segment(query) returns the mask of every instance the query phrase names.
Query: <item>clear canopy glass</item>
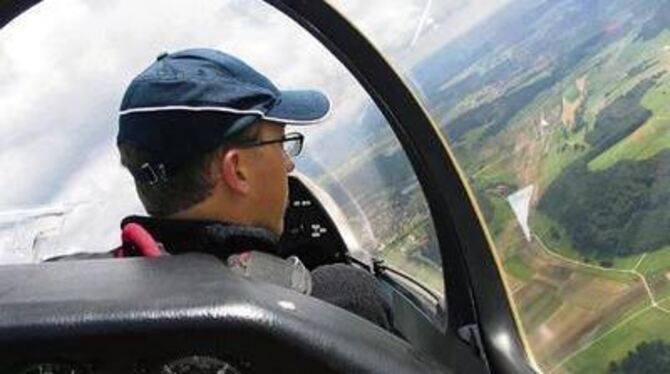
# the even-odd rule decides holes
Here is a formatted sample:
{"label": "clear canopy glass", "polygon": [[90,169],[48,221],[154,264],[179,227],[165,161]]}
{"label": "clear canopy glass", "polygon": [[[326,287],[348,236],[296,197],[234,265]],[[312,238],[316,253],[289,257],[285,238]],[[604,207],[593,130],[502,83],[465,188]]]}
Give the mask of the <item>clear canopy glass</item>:
{"label": "clear canopy glass", "polygon": [[543,372],[637,372],[642,362],[653,363],[670,354],[670,73],[670,7],[666,1],[497,0],[447,1],[416,0],[376,1],[332,0],[332,4],[353,21],[381,49],[418,96],[436,124],[442,129],[486,220],[482,223],[493,238],[495,254],[531,351]]}

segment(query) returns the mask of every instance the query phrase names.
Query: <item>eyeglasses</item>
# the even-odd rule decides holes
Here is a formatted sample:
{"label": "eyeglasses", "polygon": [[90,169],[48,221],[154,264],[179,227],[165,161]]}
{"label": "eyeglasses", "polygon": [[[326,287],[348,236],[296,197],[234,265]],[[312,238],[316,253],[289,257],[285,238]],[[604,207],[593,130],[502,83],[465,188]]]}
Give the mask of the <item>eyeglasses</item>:
{"label": "eyeglasses", "polygon": [[281,143],[284,151],[287,156],[292,157],[296,157],[301,153],[303,146],[304,139],[304,135],[300,133],[296,132],[291,132],[279,139],[270,140],[264,141],[254,141],[244,142],[237,145],[239,146],[247,148],[262,146],[270,144]]}

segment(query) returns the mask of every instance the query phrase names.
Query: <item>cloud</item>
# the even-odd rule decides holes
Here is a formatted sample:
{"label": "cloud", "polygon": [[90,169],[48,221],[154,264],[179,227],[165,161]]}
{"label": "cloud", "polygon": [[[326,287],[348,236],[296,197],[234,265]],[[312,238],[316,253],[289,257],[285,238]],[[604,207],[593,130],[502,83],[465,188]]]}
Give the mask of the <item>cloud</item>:
{"label": "cloud", "polygon": [[383,0],[369,1],[347,0],[333,0],[333,5],[356,24],[363,33],[394,62],[396,67],[406,69],[421,61],[429,54],[440,48],[453,39],[469,31],[478,24],[498,11],[504,6],[514,0]]}
{"label": "cloud", "polygon": [[412,66],[419,63],[429,55],[440,49],[453,40],[473,30],[479,24],[495,14],[508,4],[516,0],[459,0],[455,1],[434,1],[432,6],[433,10],[430,14],[431,25],[421,36],[410,52],[403,56],[405,65]]}
{"label": "cloud", "polygon": [[364,34],[368,35],[374,43],[381,47],[385,52],[396,53],[409,44],[420,22],[424,7],[431,1],[425,0],[396,0],[374,1],[342,0],[332,1],[335,7],[346,16],[351,18]]}

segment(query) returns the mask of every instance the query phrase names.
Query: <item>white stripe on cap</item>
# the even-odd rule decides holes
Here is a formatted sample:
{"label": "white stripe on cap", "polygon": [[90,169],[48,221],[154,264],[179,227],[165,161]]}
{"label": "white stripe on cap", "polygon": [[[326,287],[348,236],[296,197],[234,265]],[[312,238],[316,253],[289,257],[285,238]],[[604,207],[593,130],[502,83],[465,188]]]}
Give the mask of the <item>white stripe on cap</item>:
{"label": "white stripe on cap", "polygon": [[223,112],[237,114],[249,114],[263,116],[263,112],[259,110],[242,110],[234,108],[224,107],[217,106],[217,107],[184,106],[183,106],[174,105],[172,106],[143,107],[127,109],[119,112],[119,115],[123,115],[135,113],[141,113],[179,110],[180,111],[191,111],[195,112],[206,111],[210,111]]}
{"label": "white stripe on cap", "polygon": [[119,112],[120,116],[128,114],[157,112],[166,111],[187,111],[196,112],[209,111],[250,115],[259,115],[262,119],[273,122],[279,122],[293,124],[308,124],[320,122],[331,115],[332,105],[329,99],[328,111],[322,117],[312,120],[299,120],[284,118],[266,116],[261,110],[242,110],[234,108],[224,107],[178,106],[143,107],[127,109]]}

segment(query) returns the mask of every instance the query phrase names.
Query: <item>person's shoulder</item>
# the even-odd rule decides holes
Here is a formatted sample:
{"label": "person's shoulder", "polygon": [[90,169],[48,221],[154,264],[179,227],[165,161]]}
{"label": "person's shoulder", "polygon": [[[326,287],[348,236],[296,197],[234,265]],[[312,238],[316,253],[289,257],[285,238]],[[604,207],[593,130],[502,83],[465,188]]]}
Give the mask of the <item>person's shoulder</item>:
{"label": "person's shoulder", "polygon": [[[369,288],[371,286],[375,286],[375,279],[369,272],[351,265],[340,263],[334,264],[323,265],[312,270],[312,277],[325,282],[333,282],[342,285],[348,285],[355,287]],[[324,286],[327,284],[322,284],[320,285]]]}
{"label": "person's shoulder", "polygon": [[312,296],[339,306],[371,321],[384,328],[389,329],[390,325],[390,309],[373,275],[362,269],[346,264],[330,264],[318,267],[311,272],[312,278]]}

